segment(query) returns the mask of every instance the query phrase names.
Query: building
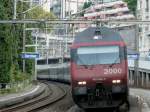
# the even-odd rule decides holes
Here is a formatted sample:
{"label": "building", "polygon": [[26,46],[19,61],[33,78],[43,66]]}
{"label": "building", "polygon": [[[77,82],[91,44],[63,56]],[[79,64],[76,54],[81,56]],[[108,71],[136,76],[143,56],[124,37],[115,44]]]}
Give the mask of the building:
{"label": "building", "polygon": [[69,45],[72,43],[73,39],[74,38],[70,38],[73,36],[68,35],[68,39],[66,36],[67,35],[54,35],[50,33],[46,33],[40,32],[38,33],[33,31],[32,33],[33,41],[34,45],[36,42],[36,37],[37,39],[37,45],[38,43],[37,51],[40,55],[40,59],[44,59],[53,57],[57,57],[68,56],[70,52]]}
{"label": "building", "polygon": [[85,1],[88,1],[86,0],[51,0],[50,4],[51,2],[51,8],[50,8],[53,13],[59,18],[65,18],[73,14],[77,13],[77,11],[81,10]]}
{"label": "building", "polygon": [[94,3],[106,3],[111,2],[118,1],[120,0],[87,0]]}
{"label": "building", "polygon": [[82,8],[84,4],[87,0],[68,0],[66,4],[66,10],[69,14],[69,11],[71,15],[76,13],[81,10],[82,10]]}
{"label": "building", "polygon": [[[133,19],[136,17],[132,14],[131,14],[129,9],[127,5],[128,4],[122,1],[122,0],[90,0],[90,2],[92,1],[92,5],[89,8],[85,9],[84,17],[82,18],[87,19],[95,19],[112,20],[126,20]],[[125,27],[132,26],[132,24],[112,24],[108,23],[107,26],[110,27],[114,28],[115,27]],[[80,25],[80,27],[79,31],[81,31],[90,26],[86,25]]]}
{"label": "building", "polygon": [[128,8],[126,3],[121,0],[106,0],[108,1],[103,0],[103,1],[98,3],[98,4],[93,5],[89,8],[86,11],[84,15],[85,18],[88,19],[111,19],[109,20],[114,19],[118,19],[116,20],[125,19],[133,19],[134,17],[134,15],[130,13],[129,9]]}
{"label": "building", "polygon": [[54,0],[56,1],[52,0],[50,1],[51,5],[50,3],[50,9],[54,14],[56,17],[60,18],[64,15],[60,15],[63,13],[61,13],[62,11],[61,4],[62,6],[61,1],[65,1],[63,0]]}
{"label": "building", "polygon": [[[145,24],[141,25],[140,25],[139,40],[139,50],[141,54],[141,56],[147,56],[148,54],[149,49],[150,51],[150,26],[148,25],[143,25]],[[137,0],[137,19],[142,20],[150,20],[150,0]]]}

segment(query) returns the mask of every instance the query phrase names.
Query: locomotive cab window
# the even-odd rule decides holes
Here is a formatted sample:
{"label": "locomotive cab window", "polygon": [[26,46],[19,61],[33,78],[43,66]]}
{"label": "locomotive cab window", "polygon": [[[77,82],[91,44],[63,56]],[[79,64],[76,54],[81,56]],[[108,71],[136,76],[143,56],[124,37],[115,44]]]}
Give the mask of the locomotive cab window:
{"label": "locomotive cab window", "polygon": [[79,65],[92,65],[103,64],[107,64],[120,63],[120,57],[119,50],[119,46],[89,46],[91,47],[87,46],[89,47],[81,47],[77,49],[77,58],[76,63]]}

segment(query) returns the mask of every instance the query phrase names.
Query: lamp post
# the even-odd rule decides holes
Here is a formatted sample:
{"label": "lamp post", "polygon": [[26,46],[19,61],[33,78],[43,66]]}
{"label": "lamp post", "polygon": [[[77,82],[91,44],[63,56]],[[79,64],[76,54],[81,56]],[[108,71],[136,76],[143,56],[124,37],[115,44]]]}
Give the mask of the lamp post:
{"label": "lamp post", "polygon": [[17,0],[14,0],[14,8],[13,13],[14,11],[13,16],[14,21],[16,18],[16,10],[17,4]]}
{"label": "lamp post", "polygon": [[[134,73],[135,77],[134,75],[135,81],[135,85],[138,86],[139,84],[139,70],[138,72],[139,64],[139,58],[134,61],[134,65],[135,75]],[[137,23],[135,26],[135,34],[136,32],[135,37],[135,49],[139,54],[139,26]],[[138,12],[136,9],[136,17],[138,20]]]}
{"label": "lamp post", "polygon": [[[139,58],[137,58],[134,62],[135,75],[134,73],[135,77],[135,82],[136,84],[134,85],[138,86],[139,84],[139,74],[138,70],[139,66]],[[137,25],[135,25],[136,29],[135,27],[136,31],[135,44],[135,49],[139,54],[139,26]]]}
{"label": "lamp post", "polygon": [[[36,47],[35,45],[35,51],[37,54],[37,45],[38,45],[37,41],[39,30],[38,31],[37,29],[36,33],[35,37],[36,36],[35,43]],[[35,80],[37,80],[37,58],[35,58]]]}
{"label": "lamp post", "polygon": [[[25,43],[26,37],[26,33],[25,28],[26,30],[26,24],[24,22],[23,27],[23,52],[25,52]],[[23,59],[23,72],[25,72],[25,59]],[[24,13],[23,16],[25,20],[26,15]]]}

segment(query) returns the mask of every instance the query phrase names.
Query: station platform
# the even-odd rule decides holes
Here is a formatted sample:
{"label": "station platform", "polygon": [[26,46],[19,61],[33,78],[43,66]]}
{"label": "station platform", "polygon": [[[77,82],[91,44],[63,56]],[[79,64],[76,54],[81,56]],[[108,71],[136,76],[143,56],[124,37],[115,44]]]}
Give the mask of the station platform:
{"label": "station platform", "polygon": [[33,86],[21,92],[17,93],[10,94],[4,95],[0,95],[0,108],[2,108],[10,106],[21,103],[25,101],[26,101],[30,100],[38,96],[44,92],[46,87],[47,86],[41,83],[36,84],[38,85],[33,85]]}

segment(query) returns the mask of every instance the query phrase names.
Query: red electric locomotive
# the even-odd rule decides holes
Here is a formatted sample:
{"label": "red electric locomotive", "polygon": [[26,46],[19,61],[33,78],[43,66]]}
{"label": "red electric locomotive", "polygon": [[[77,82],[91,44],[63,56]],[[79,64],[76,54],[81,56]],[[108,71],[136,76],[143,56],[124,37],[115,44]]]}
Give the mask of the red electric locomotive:
{"label": "red electric locomotive", "polygon": [[96,27],[90,27],[82,32],[78,33],[75,38],[74,42],[71,47],[71,75],[72,95],[74,100],[76,104],[85,109],[88,108],[101,108],[118,107],[122,104],[126,102],[128,102],[128,78],[127,53],[126,46],[123,40],[120,35],[116,32],[109,28],[103,27],[98,28]]}

